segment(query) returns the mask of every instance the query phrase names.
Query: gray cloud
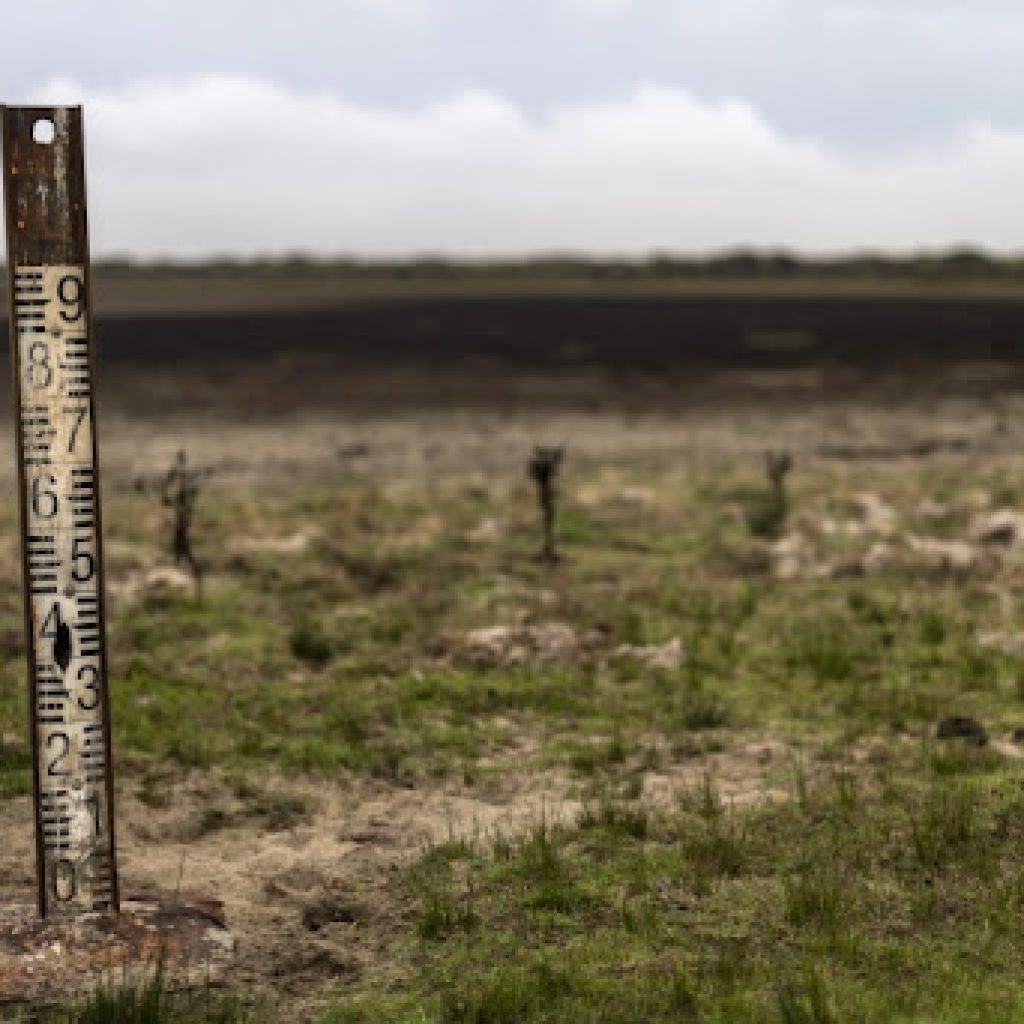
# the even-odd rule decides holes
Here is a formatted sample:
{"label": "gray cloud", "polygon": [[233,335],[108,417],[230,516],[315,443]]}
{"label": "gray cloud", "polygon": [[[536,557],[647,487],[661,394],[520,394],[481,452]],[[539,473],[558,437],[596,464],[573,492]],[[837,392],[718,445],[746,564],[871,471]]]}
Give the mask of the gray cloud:
{"label": "gray cloud", "polygon": [[308,0],[255,4],[248,0],[51,0],[46,4],[7,5],[3,27],[16,44],[5,48],[0,70],[0,94],[15,100],[57,73],[93,89],[119,89],[143,78],[216,72],[266,78],[294,91],[340,94],[360,103],[410,110],[473,87],[495,92],[535,115],[561,104],[622,95],[650,80],[709,99],[733,95],[751,103],[782,130],[846,149],[884,149],[934,138],[976,118],[1024,128],[1024,63],[1020,59],[1024,6],[1017,0],[642,0]]}

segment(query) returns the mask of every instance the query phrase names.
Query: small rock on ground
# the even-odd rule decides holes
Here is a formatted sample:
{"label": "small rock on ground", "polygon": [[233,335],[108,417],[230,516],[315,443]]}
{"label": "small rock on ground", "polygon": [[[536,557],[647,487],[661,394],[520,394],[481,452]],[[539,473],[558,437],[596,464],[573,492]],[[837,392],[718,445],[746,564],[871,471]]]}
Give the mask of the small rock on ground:
{"label": "small rock on ground", "polygon": [[988,734],[985,728],[974,719],[967,716],[955,716],[947,716],[939,722],[936,731],[936,737],[943,740],[954,739],[961,739],[968,743],[980,747],[988,744]]}
{"label": "small rock on ground", "polygon": [[670,670],[680,667],[686,660],[686,652],[679,637],[675,637],[663,644],[642,646],[625,644],[618,647],[615,653],[621,656],[629,656],[639,659],[647,668]]}
{"label": "small rock on ground", "polygon": [[906,538],[907,546],[924,566],[934,571],[958,573],[968,572],[976,568],[980,562],[979,553],[973,545],[963,541],[948,541],[931,538],[920,537],[908,534]]}
{"label": "small rock on ground", "polygon": [[520,627],[497,626],[474,630],[464,636],[464,644],[467,651],[472,657],[499,664],[521,664],[530,660],[555,661],[571,657],[580,647],[575,631],[568,624],[557,622],[546,622]]}
{"label": "small rock on ground", "polygon": [[990,546],[1013,547],[1024,541],[1024,515],[1012,509],[1004,508],[976,520],[972,532],[973,539],[978,543]]}

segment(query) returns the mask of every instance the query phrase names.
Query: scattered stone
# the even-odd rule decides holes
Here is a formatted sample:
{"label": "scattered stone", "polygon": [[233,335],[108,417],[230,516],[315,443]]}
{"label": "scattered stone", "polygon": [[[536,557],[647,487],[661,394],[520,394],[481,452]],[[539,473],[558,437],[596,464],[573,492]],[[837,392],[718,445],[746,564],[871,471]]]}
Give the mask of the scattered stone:
{"label": "scattered stone", "polygon": [[967,573],[976,568],[980,561],[979,553],[973,545],[963,541],[945,541],[932,538],[924,538],[908,533],[906,537],[907,546],[924,563],[925,567],[938,572],[949,573]]}
{"label": "scattered stone", "polygon": [[899,558],[897,550],[890,544],[884,541],[875,541],[865,554],[859,557],[854,557],[840,562],[834,566],[832,573],[833,578],[844,579],[878,575],[892,569],[899,564]]}
{"label": "scattered stone", "polygon": [[526,631],[538,654],[544,660],[555,660],[570,656],[576,651],[577,645],[576,633],[568,624],[556,622],[547,622],[528,627]]}
{"label": "scattered stone", "polygon": [[658,493],[652,488],[636,484],[618,485],[608,481],[582,486],[576,493],[576,503],[588,508],[594,508],[606,505],[616,505],[639,510],[654,509],[658,503]]}
{"label": "scattered stone", "polygon": [[185,596],[192,596],[195,589],[194,579],[190,573],[174,567],[164,566],[149,571],[143,579],[139,596],[147,603],[159,603]]}
{"label": "scattered stone", "polygon": [[991,546],[1016,547],[1024,541],[1024,515],[1012,509],[1004,508],[988,515],[982,516],[977,519],[972,530],[972,538],[978,543]]}
{"label": "scattered stone", "polygon": [[281,537],[246,538],[237,545],[240,550],[273,554],[302,554],[322,535],[319,527],[308,527],[287,536]]}
{"label": "scattered stone", "polygon": [[883,541],[878,541],[873,544],[860,561],[861,568],[864,575],[877,575],[890,569],[896,564],[897,558],[896,552],[891,545]]}
{"label": "scattered stone", "polygon": [[489,663],[511,665],[522,664],[528,661],[553,661],[566,660],[577,652],[579,645],[575,631],[565,623],[548,622],[532,625],[515,627],[501,626],[489,627],[472,631],[464,637],[464,646],[472,657]]}
{"label": "scattered stone", "polygon": [[897,520],[897,514],[895,510],[881,499],[878,495],[870,493],[863,493],[854,497],[853,502],[864,531],[885,537],[892,536],[896,530]]}
{"label": "scattered stone", "polygon": [[814,545],[801,533],[791,533],[770,544],[769,551],[772,573],[778,580],[793,580],[811,577],[820,577],[828,574],[828,569],[819,563]]}
{"label": "scattered stone", "polygon": [[941,740],[960,739],[971,745],[980,747],[988,744],[988,734],[984,727],[974,719],[966,716],[955,715],[946,717],[939,722],[936,731],[936,737]]}
{"label": "scattered stone", "polygon": [[108,595],[115,608],[140,604],[158,606],[170,603],[185,597],[192,597],[195,592],[195,586],[192,576],[184,571],[170,566],[163,566],[148,570],[128,573],[122,580],[111,580],[108,586]]}
{"label": "scattered stone", "polygon": [[999,631],[986,631],[978,634],[977,641],[980,646],[998,651],[1013,657],[1024,657],[1024,634]]}
{"label": "scattered stone", "polygon": [[616,650],[616,655],[632,657],[637,659],[650,669],[672,670],[681,666],[686,660],[686,653],[679,638],[675,637],[661,645],[620,645]]}

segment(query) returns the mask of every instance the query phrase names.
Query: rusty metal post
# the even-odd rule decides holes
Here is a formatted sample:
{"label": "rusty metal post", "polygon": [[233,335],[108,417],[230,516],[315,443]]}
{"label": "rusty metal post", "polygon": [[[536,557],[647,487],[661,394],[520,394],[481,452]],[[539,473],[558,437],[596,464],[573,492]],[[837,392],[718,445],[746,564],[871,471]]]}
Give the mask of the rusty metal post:
{"label": "rusty metal post", "polygon": [[105,634],[102,540],[93,393],[94,349],[91,309],[82,120],[80,107],[3,107],[2,112],[4,178],[11,308],[10,327],[18,419],[17,435],[33,764],[39,914],[44,918],[73,918],[97,912],[118,912],[119,903],[114,831],[113,788]]}

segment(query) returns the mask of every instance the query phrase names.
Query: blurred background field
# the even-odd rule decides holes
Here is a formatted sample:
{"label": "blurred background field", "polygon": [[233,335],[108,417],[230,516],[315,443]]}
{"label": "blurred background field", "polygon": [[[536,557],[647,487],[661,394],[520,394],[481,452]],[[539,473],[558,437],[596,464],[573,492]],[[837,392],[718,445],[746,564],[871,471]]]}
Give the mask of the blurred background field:
{"label": "blurred background field", "polygon": [[[965,251],[915,259],[868,257],[817,261],[751,253],[706,260],[463,262],[436,259],[388,264],[305,259],[187,264],[99,263],[95,276],[98,347],[107,410],[157,415],[181,411],[203,416],[287,417],[321,411],[387,415],[399,408],[459,407],[673,409],[741,400],[784,401],[790,396],[835,401],[855,394],[893,398],[925,387],[937,393],[976,395],[1017,386],[1024,357],[1024,271],[1020,262]],[[9,402],[9,382],[2,382],[0,399]]]}

